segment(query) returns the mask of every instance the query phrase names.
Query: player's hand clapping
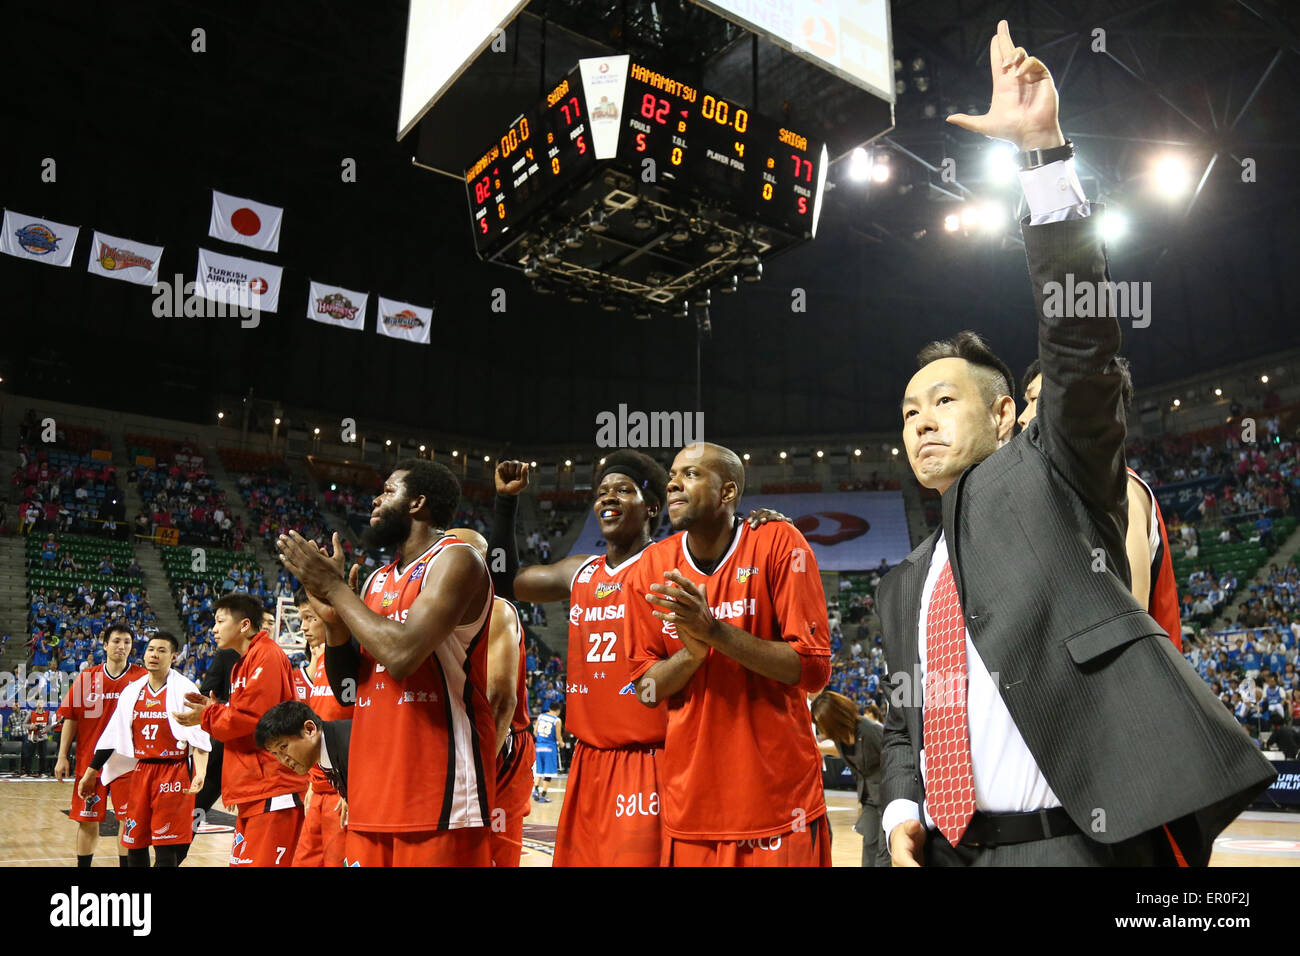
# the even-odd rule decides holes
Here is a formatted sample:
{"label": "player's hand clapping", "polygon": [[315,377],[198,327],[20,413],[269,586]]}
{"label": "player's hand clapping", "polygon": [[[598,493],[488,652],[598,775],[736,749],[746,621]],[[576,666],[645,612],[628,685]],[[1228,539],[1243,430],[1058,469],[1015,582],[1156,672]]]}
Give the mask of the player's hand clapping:
{"label": "player's hand clapping", "polygon": [[290,531],[278,538],[277,545],[282,563],[294,575],[309,594],[326,599],[330,589],[337,584],[346,580],[345,566],[346,560],[338,533],[334,533],[332,541],[332,553],[328,554],[296,531]]}
{"label": "player's hand clapping", "polygon": [[677,635],[687,649],[694,657],[702,659],[707,655],[717,624],[708,606],[706,595],[699,587],[675,570],[664,572],[665,583],[651,585],[651,594],[646,594],[646,599],[659,610],[652,612],[656,618],[674,625]]}
{"label": "player's hand clapping", "polygon": [[529,465],[524,462],[512,460],[498,462],[495,474],[495,484],[497,495],[516,496],[528,487]]}
{"label": "player's hand clapping", "polygon": [[220,704],[214,692],[210,692],[209,696],[205,697],[200,693],[190,692],[185,695],[184,700],[187,706],[185,710],[174,712],[171,716],[182,726],[195,726],[200,724],[203,712],[207,707]]}

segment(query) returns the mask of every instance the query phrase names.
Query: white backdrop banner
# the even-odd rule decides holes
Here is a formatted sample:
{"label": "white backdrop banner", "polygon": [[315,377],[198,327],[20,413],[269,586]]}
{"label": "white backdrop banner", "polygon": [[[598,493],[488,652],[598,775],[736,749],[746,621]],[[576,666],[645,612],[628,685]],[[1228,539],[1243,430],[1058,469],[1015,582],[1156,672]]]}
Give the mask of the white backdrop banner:
{"label": "white backdrop banner", "polygon": [[262,312],[277,312],[282,276],[281,267],[252,260],[219,254],[199,247],[196,277],[196,293],[202,297],[214,301],[251,306]]}
{"label": "white backdrop banner", "polygon": [[387,299],[381,296],[378,300],[377,332],[382,335],[423,344],[429,344],[433,309]]}
{"label": "white backdrop banner", "polygon": [[108,278],[151,286],[157,282],[163,247],[149,245],[95,231],[89,256],[88,272]]}
{"label": "white backdrop banner", "polygon": [[39,219],[5,209],[3,216],[3,234],[0,238],[0,250],[9,255],[63,267],[70,266],[80,227],[66,225],[46,219]]}
{"label": "white backdrop banner", "polygon": [[307,317],[316,321],[355,330],[363,330],[368,298],[368,294],[313,281],[310,284]]}

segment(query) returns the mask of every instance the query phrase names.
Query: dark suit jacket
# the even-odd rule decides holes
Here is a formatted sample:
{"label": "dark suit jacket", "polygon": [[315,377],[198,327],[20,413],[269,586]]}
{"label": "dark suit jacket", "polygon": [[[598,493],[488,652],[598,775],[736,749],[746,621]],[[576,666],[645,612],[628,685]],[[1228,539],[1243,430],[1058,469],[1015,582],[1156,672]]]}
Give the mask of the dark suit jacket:
{"label": "dark suit jacket", "polygon": [[352,720],[341,720],[337,721],[322,721],[322,732],[325,747],[333,769],[325,771],[343,799],[347,800],[347,781],[351,726]]}
{"label": "dark suit jacket", "polygon": [[[1025,431],[959,477],[942,497],[942,524],[968,634],[1045,778],[1081,831],[1104,844],[1117,843],[1168,822],[1189,864],[1206,864],[1214,838],[1276,775],[1251,741],[1131,594],[1124,538],[1126,522],[1125,422],[1116,363],[1121,334],[1116,319],[1043,315],[1046,283],[1106,280],[1106,260],[1095,217],[1026,227],[1023,231],[1039,317],[1038,338],[1043,377],[1037,416]],[[893,686],[885,733],[883,801],[923,799],[918,756],[923,737],[917,630],[923,585],[937,531],[882,580],[877,602]]]}
{"label": "dark suit jacket", "polygon": [[843,744],[836,742],[837,750],[853,772],[860,804],[874,804],[879,808],[883,775],[882,760],[883,726],[863,716],[858,722],[855,742],[852,748],[845,748]]}

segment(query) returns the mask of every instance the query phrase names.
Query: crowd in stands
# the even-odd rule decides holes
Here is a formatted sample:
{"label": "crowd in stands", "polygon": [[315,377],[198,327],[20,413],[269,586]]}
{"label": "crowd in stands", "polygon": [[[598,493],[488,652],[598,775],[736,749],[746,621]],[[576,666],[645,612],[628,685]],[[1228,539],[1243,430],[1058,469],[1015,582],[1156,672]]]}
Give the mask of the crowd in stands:
{"label": "crowd in stands", "polygon": [[217,490],[213,477],[199,466],[174,460],[168,463],[134,467],[128,474],[128,481],[136,484],[147,511],[135,517],[135,532],[155,536],[159,529],[175,529],[181,544],[223,547],[234,550],[241,550],[245,533],[241,521],[230,514],[225,501],[225,492]]}
{"label": "crowd in stands", "polygon": [[[125,537],[124,510],[115,465],[91,453],[107,448],[108,443],[98,431],[86,427],[54,423],[53,433],[37,419],[34,410],[29,409],[19,428],[18,462],[11,479],[11,489],[0,517],[0,527],[6,527],[11,512],[21,533],[60,531],[120,538]],[[53,437],[55,441],[45,442],[44,437]]]}
{"label": "crowd in stands", "polygon": [[39,588],[31,596],[28,617],[28,665],[35,670],[49,669],[72,675],[105,659],[102,644],[97,639],[107,626],[120,622],[128,624],[137,634],[135,652],[142,655],[145,644],[144,631],[156,627],[156,618],[150,605],[148,588],[132,586],[122,590],[109,586],[100,591],[89,582],[66,590]]}
{"label": "crowd in stands", "polygon": [[901,486],[898,480],[879,477],[878,472],[873,472],[871,477],[867,479],[847,479],[839,482],[839,491],[878,491],[899,490]]}
{"label": "crowd in stands", "polygon": [[[324,541],[329,539],[331,532],[316,500],[306,483],[293,480],[282,472],[269,474],[240,474],[237,479],[238,488],[253,519],[255,536],[262,540],[269,553],[275,552],[275,542],[279,536],[293,530],[314,541]],[[351,558],[351,541],[346,543],[348,553]]]}

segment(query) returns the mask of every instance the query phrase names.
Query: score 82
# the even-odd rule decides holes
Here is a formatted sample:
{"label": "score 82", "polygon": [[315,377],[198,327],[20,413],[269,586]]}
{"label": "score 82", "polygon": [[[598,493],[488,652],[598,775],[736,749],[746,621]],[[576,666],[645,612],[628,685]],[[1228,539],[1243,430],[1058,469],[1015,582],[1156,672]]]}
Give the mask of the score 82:
{"label": "score 82", "polygon": [[666,125],[666,116],[670,108],[669,101],[655,97],[653,93],[648,93],[643,96],[641,108],[641,115],[648,119],[653,119],[661,125]]}

